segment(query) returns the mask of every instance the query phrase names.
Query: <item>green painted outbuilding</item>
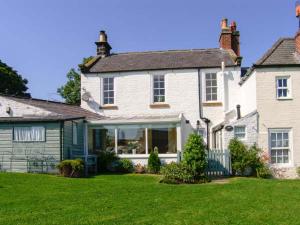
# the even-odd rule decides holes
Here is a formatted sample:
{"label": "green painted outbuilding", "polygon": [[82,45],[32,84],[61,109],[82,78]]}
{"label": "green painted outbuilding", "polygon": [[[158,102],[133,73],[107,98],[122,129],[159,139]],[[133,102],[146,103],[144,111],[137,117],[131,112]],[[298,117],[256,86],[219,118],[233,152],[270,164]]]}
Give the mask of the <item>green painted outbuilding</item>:
{"label": "green painted outbuilding", "polygon": [[18,98],[14,97],[0,95],[0,171],[25,172],[37,172],[52,173],[57,171],[56,166],[61,160],[82,157],[85,155],[85,132],[87,119],[102,119],[99,115],[93,113],[85,110],[80,107],[52,101],[48,101],[37,99]]}

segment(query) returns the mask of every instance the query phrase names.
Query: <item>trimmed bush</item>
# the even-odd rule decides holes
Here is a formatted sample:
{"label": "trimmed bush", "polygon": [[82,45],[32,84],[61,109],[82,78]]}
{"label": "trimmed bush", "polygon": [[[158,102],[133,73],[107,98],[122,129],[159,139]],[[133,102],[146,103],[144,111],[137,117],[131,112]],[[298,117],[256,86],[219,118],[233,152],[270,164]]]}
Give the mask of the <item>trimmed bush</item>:
{"label": "trimmed bush", "polygon": [[84,168],[84,161],[80,159],[76,159],[72,160],[65,160],[60,162],[57,166],[58,170],[59,168],[60,175],[64,176],[65,177],[81,177],[83,176]]}
{"label": "trimmed bush", "polygon": [[296,171],[299,178],[300,176],[300,167],[297,167],[297,171]]}
{"label": "trimmed bush", "polygon": [[151,173],[155,174],[159,173],[161,165],[161,162],[158,155],[158,149],[156,146],[153,151],[150,154],[148,160],[148,172]]}
{"label": "trimmed bush", "polygon": [[190,167],[194,172],[198,178],[205,175],[204,174],[205,170],[207,166],[206,147],[203,140],[202,136],[195,134],[190,134],[188,138],[187,142],[185,145],[183,156],[183,164]]}
{"label": "trimmed bush", "polygon": [[118,156],[113,152],[102,151],[98,153],[98,171],[111,171],[114,163],[115,162],[119,160]]}
{"label": "trimmed bush", "polygon": [[195,183],[197,180],[197,175],[195,171],[189,166],[185,164],[172,162],[172,163],[166,165],[162,167],[161,172],[162,176],[163,174],[163,178],[160,182],[172,184],[189,183]]}
{"label": "trimmed bush", "polygon": [[128,159],[121,159],[118,161],[117,162],[115,166],[116,172],[125,173],[132,173],[134,169],[134,167],[132,161]]}

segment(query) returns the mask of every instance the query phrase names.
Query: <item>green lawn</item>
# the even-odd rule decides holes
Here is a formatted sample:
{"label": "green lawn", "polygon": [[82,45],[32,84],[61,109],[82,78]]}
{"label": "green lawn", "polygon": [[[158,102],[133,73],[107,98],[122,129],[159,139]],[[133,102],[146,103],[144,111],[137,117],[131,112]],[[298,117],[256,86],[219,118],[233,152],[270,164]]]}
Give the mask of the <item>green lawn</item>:
{"label": "green lawn", "polygon": [[159,177],[146,175],[100,175],[93,178],[83,179],[72,179],[47,175],[0,173],[0,224],[6,225],[15,224],[25,225],[60,224],[64,225],[71,224],[156,224],[244,224],[254,225],[259,224],[280,224],[284,225],[291,224],[300,224],[300,181],[263,180],[242,178],[231,179],[229,184],[177,185],[159,184]]}

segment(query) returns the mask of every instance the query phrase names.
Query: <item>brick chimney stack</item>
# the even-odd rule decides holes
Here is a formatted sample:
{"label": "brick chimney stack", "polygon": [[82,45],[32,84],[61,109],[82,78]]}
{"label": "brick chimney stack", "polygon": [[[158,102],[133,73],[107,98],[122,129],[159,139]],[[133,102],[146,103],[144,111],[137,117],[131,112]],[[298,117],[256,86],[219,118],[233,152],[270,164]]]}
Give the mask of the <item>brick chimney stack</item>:
{"label": "brick chimney stack", "polygon": [[108,42],[107,33],[106,35],[105,31],[100,31],[99,38],[100,39],[96,42],[95,43],[97,47],[97,55],[100,55],[102,59],[103,58],[106,57],[110,55],[110,50],[112,49]]}
{"label": "brick chimney stack", "polygon": [[228,20],[226,18],[222,20],[221,25],[221,33],[219,41],[220,43],[220,48],[226,49],[230,49],[234,51],[237,56],[240,57],[240,34],[238,30],[237,29],[237,25],[235,21],[232,22],[229,28],[228,24]]}
{"label": "brick chimney stack", "polygon": [[295,41],[296,53],[300,54],[300,1],[297,1],[296,4],[296,17],[298,18],[299,22],[298,30],[295,36]]}

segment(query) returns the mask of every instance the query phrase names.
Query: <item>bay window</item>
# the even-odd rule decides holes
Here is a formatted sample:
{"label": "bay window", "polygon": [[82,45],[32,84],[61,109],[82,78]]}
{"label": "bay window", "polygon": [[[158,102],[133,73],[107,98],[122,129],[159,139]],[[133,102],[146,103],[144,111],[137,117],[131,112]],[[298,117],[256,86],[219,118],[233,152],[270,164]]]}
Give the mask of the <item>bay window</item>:
{"label": "bay window", "polygon": [[89,152],[96,153],[100,151],[114,152],[119,155],[147,155],[157,147],[159,154],[177,154],[177,135],[176,124],[165,124],[157,125],[143,124],[141,125],[113,125],[103,126],[95,128],[92,127],[88,129],[89,140],[88,142]]}

